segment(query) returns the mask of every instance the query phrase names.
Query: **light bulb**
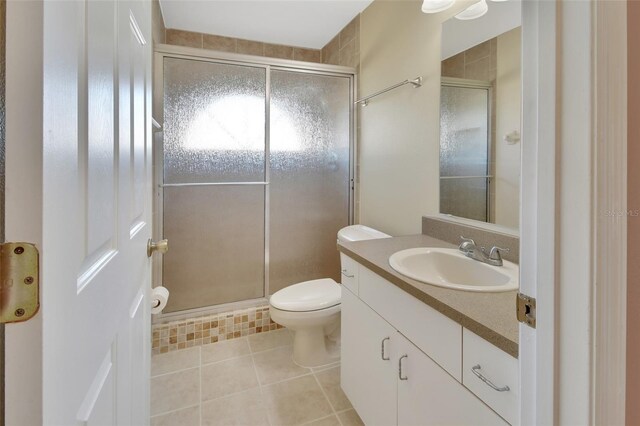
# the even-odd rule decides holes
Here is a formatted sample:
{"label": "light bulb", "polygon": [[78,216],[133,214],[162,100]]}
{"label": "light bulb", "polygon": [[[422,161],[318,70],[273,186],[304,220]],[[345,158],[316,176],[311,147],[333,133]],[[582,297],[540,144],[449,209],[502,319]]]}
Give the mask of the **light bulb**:
{"label": "light bulb", "polygon": [[445,10],[449,8],[454,4],[455,0],[423,0],[422,11],[424,13],[437,13]]}
{"label": "light bulb", "polygon": [[469,20],[476,19],[486,14],[488,10],[488,6],[486,0],[482,0],[470,6],[459,14],[455,15],[455,18],[462,20]]}

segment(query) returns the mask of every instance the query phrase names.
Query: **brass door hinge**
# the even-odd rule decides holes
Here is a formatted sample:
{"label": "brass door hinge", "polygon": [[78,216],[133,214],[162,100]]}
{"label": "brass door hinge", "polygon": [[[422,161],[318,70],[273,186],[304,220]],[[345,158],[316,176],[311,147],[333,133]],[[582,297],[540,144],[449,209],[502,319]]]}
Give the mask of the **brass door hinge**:
{"label": "brass door hinge", "polygon": [[536,328],[536,299],[518,292],[516,300],[517,317],[518,321],[524,323],[533,328]]}
{"label": "brass door hinge", "polygon": [[39,254],[35,245],[28,243],[8,243],[0,243],[0,323],[8,323],[25,321],[33,317],[39,311]]}

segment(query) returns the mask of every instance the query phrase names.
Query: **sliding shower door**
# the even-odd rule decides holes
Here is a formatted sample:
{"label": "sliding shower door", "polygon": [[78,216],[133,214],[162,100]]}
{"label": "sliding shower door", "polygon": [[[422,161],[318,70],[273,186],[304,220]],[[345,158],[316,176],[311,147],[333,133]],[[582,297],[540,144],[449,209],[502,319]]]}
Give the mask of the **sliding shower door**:
{"label": "sliding shower door", "polygon": [[442,85],[440,105],[440,212],[446,214],[487,222],[490,217],[491,177],[490,173],[489,102],[489,88]]}
{"label": "sliding shower door", "polygon": [[350,145],[350,78],[275,70],[271,72],[270,157],[270,214],[269,289],[271,293],[289,285],[306,280],[329,277],[339,280],[340,270],[339,255],[336,248],[337,230],[349,224]]}
{"label": "sliding shower door", "polygon": [[165,313],[255,298],[264,297],[265,247],[264,215],[265,201],[265,159],[266,69],[262,68],[174,58],[164,58],[164,194],[163,201],[164,237],[170,240],[170,249],[163,259],[163,284],[172,292]]}
{"label": "sliding shower door", "polygon": [[162,283],[172,292],[165,313],[262,298],[284,287],[301,281],[325,277],[339,278],[339,257],[336,247],[336,232],[350,221],[350,163],[352,76],[345,74],[276,68],[265,64],[247,64],[164,56],[162,71],[164,90],[164,140],[162,148],[162,236],[170,240],[170,250],[163,258]]}

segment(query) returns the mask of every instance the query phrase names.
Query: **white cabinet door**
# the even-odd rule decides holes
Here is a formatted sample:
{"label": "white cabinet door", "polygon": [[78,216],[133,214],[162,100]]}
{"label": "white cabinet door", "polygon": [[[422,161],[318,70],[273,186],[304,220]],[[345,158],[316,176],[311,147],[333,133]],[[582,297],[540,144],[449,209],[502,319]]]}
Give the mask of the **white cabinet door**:
{"label": "white cabinet door", "polygon": [[401,379],[396,375],[398,379],[398,426],[404,426],[453,425],[457,426],[470,425],[478,426],[485,425],[507,425],[507,423],[415,346],[398,334],[397,357],[395,361]]}
{"label": "white cabinet door", "polygon": [[343,390],[366,425],[371,426],[389,426],[397,424],[397,346],[400,336],[390,325],[347,289],[342,287],[342,338],[341,383]]}

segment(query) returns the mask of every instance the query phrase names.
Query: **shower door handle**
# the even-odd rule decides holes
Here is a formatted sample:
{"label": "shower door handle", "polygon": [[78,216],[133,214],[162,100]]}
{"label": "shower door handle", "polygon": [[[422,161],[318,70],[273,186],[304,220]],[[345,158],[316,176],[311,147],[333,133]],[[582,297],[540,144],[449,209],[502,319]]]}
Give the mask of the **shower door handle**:
{"label": "shower door handle", "polygon": [[151,239],[149,239],[147,245],[147,257],[151,257],[153,253],[157,251],[158,253],[162,254],[166,253],[169,249],[168,240],[166,239],[161,240],[157,242],[155,242]]}

